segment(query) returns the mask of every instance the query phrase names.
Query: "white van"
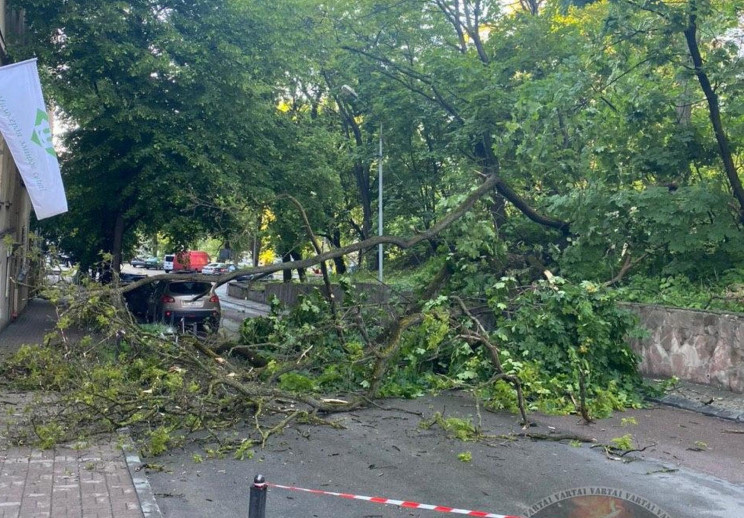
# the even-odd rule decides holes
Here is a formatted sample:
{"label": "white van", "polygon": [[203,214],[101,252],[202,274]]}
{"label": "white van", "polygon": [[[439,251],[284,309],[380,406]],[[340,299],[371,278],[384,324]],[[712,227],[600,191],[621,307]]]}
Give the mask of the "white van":
{"label": "white van", "polygon": [[164,256],[163,263],[163,269],[165,273],[169,273],[174,269],[174,265],[175,255],[173,254],[167,254]]}

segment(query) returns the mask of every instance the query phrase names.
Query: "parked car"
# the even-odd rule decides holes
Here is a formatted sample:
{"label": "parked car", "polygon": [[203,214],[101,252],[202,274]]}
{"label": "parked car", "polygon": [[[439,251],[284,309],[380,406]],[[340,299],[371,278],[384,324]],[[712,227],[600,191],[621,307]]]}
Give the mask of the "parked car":
{"label": "parked car", "polygon": [[58,275],[68,272],[72,269],[73,262],[69,255],[61,254],[54,255],[50,254],[45,254],[44,258],[47,271],[47,274]]}
{"label": "parked car", "polygon": [[202,272],[203,274],[208,275],[220,273],[220,268],[224,267],[224,263],[214,262],[208,264],[203,267]]}
{"label": "parked car", "polygon": [[119,280],[121,285],[124,286],[133,283],[142,279],[147,278],[147,275],[141,274],[125,273],[123,272],[119,274]]}
{"label": "parked car", "polygon": [[163,263],[163,268],[166,274],[173,270],[174,266],[175,258],[175,254],[167,254],[164,256]]}
{"label": "parked car", "polygon": [[197,272],[201,272],[204,266],[210,263],[209,257],[207,253],[202,251],[188,251],[175,254],[165,254],[163,262],[163,268],[166,274],[172,271],[185,270],[193,270]]}
{"label": "parked car", "polygon": [[129,261],[131,266],[134,267],[138,268],[142,268],[146,266],[146,262],[144,258],[138,256],[133,258]]}
{"label": "parked car", "polygon": [[215,292],[213,283],[200,281],[176,280],[159,282],[150,296],[148,306],[149,320],[157,322],[161,322],[175,326],[188,326],[192,324],[196,324],[201,327],[207,327],[211,330],[217,330],[219,326],[221,315],[220,299]]}
{"label": "parked car", "polygon": [[155,257],[149,257],[144,260],[145,264],[144,267],[147,269],[162,269],[163,265],[162,261],[159,258]]}
{"label": "parked car", "polygon": [[210,263],[203,267],[202,273],[212,275],[210,274],[218,275],[235,271],[236,268],[235,265],[223,263],[216,262],[214,263]]}
{"label": "parked car", "polygon": [[238,276],[235,280],[241,282],[249,282],[267,278],[269,279],[273,277],[273,273],[254,273],[250,274],[246,274]]}

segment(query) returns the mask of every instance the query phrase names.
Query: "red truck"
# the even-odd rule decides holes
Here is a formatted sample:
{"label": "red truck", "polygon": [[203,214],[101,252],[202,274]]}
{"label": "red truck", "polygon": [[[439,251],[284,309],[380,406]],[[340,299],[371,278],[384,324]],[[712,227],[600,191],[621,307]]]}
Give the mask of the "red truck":
{"label": "red truck", "polygon": [[207,253],[203,251],[187,251],[174,254],[168,254],[164,255],[163,268],[166,274],[172,271],[187,270],[192,270],[197,272],[201,272],[204,266],[211,262]]}

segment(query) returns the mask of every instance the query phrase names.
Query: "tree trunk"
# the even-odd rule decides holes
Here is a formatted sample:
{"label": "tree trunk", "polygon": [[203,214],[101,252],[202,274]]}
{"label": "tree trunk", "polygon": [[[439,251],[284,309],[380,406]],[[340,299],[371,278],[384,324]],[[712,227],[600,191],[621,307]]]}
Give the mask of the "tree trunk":
{"label": "tree trunk", "polygon": [[683,31],[698,80],[704,93],[709,109],[709,115],[714,131],[725,172],[731,188],[739,206],[739,220],[744,224],[744,191],[730,149],[727,136],[722,123],[718,98],[704,69],[702,58],[697,41],[697,28],[696,3],[694,0],[690,2],[690,13],[687,28]]}
{"label": "tree trunk", "polygon": [[[283,283],[287,283],[291,282],[292,278],[292,273],[291,269],[282,269]],[[292,261],[290,251],[282,255],[282,262],[286,263]]]}
{"label": "tree trunk", "polygon": [[116,216],[114,227],[112,249],[112,262],[111,267],[113,271],[120,272],[122,263],[123,240],[124,230],[124,218],[122,213],[118,213]]}
{"label": "tree trunk", "polygon": [[[302,261],[302,256],[301,252],[295,250],[291,250],[289,254],[292,261]],[[297,268],[297,270],[300,282],[304,283],[307,282],[307,276],[305,268]]]}
{"label": "tree trunk", "polygon": [[[360,197],[363,218],[362,225],[362,230],[363,240],[371,238],[372,220],[371,197],[369,171],[361,161],[356,161],[354,168],[354,173]],[[374,260],[369,261],[371,270],[375,268]],[[368,251],[364,251],[364,256],[369,256]]]}
{"label": "tree trunk", "polygon": [[[364,241],[371,237],[372,221],[372,217],[370,183],[371,183],[370,175],[371,161],[364,160],[357,158],[354,162],[352,173],[356,184],[359,195],[359,200],[362,210],[361,240]],[[342,124],[345,130],[353,140],[358,151],[364,152],[364,141],[361,128],[356,119],[353,107],[337,98],[337,104],[340,110],[342,117]],[[330,88],[332,83],[327,76],[324,76]],[[367,250],[360,252],[360,261],[362,254],[366,255]]]}
{"label": "tree trunk", "polygon": [[506,214],[506,205],[504,197],[499,194],[495,194],[489,208],[491,213],[492,221],[496,233],[499,234],[500,229],[506,222],[507,217]]}
{"label": "tree trunk", "polygon": [[[336,271],[340,275],[345,274],[347,270],[345,262],[343,257],[337,257],[333,259]],[[330,234],[329,240],[335,248],[341,248],[341,237],[340,230],[336,229]]]}
{"label": "tree trunk", "polygon": [[259,258],[261,251],[262,244],[260,237],[260,231],[262,224],[262,215],[259,213],[258,219],[256,223],[256,228],[253,235],[252,252],[252,262],[254,267],[259,267]]}
{"label": "tree trunk", "polygon": [[151,252],[153,257],[159,257],[160,255],[160,249],[159,245],[157,232],[154,232],[148,239],[149,243],[153,244],[152,245]]}

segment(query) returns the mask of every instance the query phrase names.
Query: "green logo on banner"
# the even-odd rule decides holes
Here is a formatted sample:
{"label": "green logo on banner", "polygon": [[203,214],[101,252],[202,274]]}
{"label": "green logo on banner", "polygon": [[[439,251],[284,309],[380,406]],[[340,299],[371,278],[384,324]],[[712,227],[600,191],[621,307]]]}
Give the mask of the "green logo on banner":
{"label": "green logo on banner", "polygon": [[34,128],[31,138],[32,141],[42,147],[48,153],[52,156],[57,157],[52,142],[52,134],[47,113],[43,110],[37,108],[37,111]]}

